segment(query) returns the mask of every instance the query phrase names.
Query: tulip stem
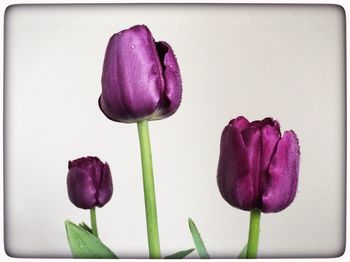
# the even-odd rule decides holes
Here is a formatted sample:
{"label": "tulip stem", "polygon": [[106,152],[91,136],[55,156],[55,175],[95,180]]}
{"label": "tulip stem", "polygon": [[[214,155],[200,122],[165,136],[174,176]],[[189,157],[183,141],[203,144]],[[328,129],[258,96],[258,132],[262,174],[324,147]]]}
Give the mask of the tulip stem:
{"label": "tulip stem", "polygon": [[143,174],[143,180],[144,194],[146,217],[147,227],[148,241],[149,251],[149,255],[151,259],[157,259],[161,258],[160,244],[159,237],[158,228],[157,213],[155,191],[153,174],[152,159],[149,132],[148,126],[148,122],[149,121],[145,120],[137,123],[138,128],[139,140],[140,145],[142,166]]}
{"label": "tulip stem", "polygon": [[257,258],[259,240],[260,222],[260,217],[261,213],[259,209],[252,209],[250,213],[250,219],[249,234],[247,248],[247,258]]}
{"label": "tulip stem", "polygon": [[92,233],[94,236],[98,238],[98,232],[96,218],[96,211],[95,207],[94,207],[90,209],[90,215],[91,225]]}

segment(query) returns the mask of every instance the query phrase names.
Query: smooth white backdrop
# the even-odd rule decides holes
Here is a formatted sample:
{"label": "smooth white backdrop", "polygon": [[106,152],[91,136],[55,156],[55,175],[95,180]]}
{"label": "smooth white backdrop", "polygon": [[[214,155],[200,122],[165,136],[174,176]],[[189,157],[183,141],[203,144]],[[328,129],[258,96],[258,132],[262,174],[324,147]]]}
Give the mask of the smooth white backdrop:
{"label": "smooth white backdrop", "polygon": [[299,190],[295,203],[279,214],[262,215],[260,256],[338,256],[344,249],[345,213],[345,18],[342,8],[335,6],[256,6],[232,5],[93,5],[88,6],[14,6],[7,10],[5,24],[5,241],[7,253],[14,256],[70,256],[63,223],[64,219],[88,222],[88,212],[74,207],[68,200],[65,183],[68,160],[87,155],[96,155],[110,164],[114,178],[115,192],[112,201],[97,212],[101,239],[121,257],[146,257],[147,249],[140,162],[136,126],[111,122],[98,110],[97,101],[100,91],[100,78],[105,47],[111,34],[136,24],[143,23],[149,26],[156,40],[166,40],[174,48],[182,72],[184,92],[182,105],[174,116],[165,120],[150,123],[162,251],[167,254],[193,246],[186,219],[192,217],[200,230],[212,257],[235,257],[246,241],[249,213],[230,207],[221,197],[216,185],[216,171],[221,131],[230,119],[242,114],[252,120],[272,116],[280,120],[282,130],[293,129],[299,136],[302,155]]}

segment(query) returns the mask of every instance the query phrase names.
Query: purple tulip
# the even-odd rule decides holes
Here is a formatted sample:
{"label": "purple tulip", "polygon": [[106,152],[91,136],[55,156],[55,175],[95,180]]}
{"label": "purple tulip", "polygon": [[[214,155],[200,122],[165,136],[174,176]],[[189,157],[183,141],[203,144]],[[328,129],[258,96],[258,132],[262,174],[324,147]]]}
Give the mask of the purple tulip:
{"label": "purple tulip", "polygon": [[266,118],[260,121],[254,121],[250,123],[246,118],[241,116],[230,121],[228,125],[224,129],[221,138],[220,154],[217,177],[218,186],[222,196],[232,206],[245,210],[250,210],[257,208],[266,213],[281,211],[291,204],[295,197],[297,189],[300,157],[300,152],[297,135],[292,131],[287,131],[281,136],[279,123],[271,118]]}
{"label": "purple tulip", "polygon": [[164,41],[155,42],[149,29],[144,25],[137,25],[113,35],[110,39],[106,50],[103,68],[102,79],[102,93],[99,99],[99,104],[100,108],[107,117],[114,121],[130,123],[137,122],[144,120],[156,120],[165,118],[173,114],[180,105],[182,93],[182,85],[179,67],[174,53],[170,45]]}
{"label": "purple tulip", "polygon": [[113,191],[112,179],[110,169],[107,163],[103,163],[96,157],[89,157],[80,158],[73,161],[69,161],[68,166],[69,170],[67,178],[67,188],[70,201],[76,206],[83,209],[90,209],[97,206],[100,207],[104,206],[111,198]]}

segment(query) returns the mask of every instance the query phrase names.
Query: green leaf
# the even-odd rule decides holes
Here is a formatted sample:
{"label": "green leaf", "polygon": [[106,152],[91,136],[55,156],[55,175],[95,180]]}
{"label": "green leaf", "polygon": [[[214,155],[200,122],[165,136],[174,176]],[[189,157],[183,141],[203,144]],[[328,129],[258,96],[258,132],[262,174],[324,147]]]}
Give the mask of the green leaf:
{"label": "green leaf", "polygon": [[192,236],[195,246],[199,255],[201,259],[208,259],[210,258],[203,241],[197,228],[195,224],[190,217],[188,220],[189,226]]}
{"label": "green leaf", "polygon": [[241,251],[238,257],[239,259],[243,259],[247,258],[247,248],[248,244],[246,244]]}
{"label": "green leaf", "polygon": [[188,255],[196,249],[191,248],[193,249],[189,249],[181,251],[180,251],[171,255],[164,257],[164,259],[182,259],[186,257]]}
{"label": "green leaf", "polygon": [[79,227],[87,231],[92,234],[92,230],[88,225],[83,222],[82,221],[79,225]]}
{"label": "green leaf", "polygon": [[76,225],[70,221],[66,220],[65,223],[68,241],[74,258],[119,258],[96,237],[87,231]]}

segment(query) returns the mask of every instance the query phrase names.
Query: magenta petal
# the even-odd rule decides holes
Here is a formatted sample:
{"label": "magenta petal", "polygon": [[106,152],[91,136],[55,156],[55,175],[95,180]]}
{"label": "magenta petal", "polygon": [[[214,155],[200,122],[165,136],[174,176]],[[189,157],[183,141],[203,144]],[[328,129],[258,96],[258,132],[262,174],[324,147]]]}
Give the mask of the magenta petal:
{"label": "magenta petal", "polygon": [[145,25],[139,25],[123,31],[112,36],[108,44],[105,56],[102,78],[102,93],[99,102],[101,109],[107,116],[113,120],[123,122],[136,122],[152,114],[156,109],[160,98],[161,90],[163,90],[165,85],[162,74],[162,68],[151,33]]}
{"label": "magenta petal", "polygon": [[278,143],[276,152],[273,157],[269,167],[269,171],[266,176],[263,188],[262,205],[262,211],[267,213],[274,212],[278,212],[284,209],[291,204],[295,197],[297,189],[300,157],[300,151],[297,137],[293,131],[286,131]]}
{"label": "magenta petal", "polygon": [[96,203],[96,189],[92,177],[84,170],[77,167],[73,167],[69,169],[67,178],[68,196],[72,203],[76,206],[83,209],[89,209],[94,207]]}
{"label": "magenta petal", "polygon": [[242,116],[240,116],[236,118],[231,120],[229,123],[229,126],[231,126],[235,128],[240,132],[249,125],[249,121],[244,117]]}
{"label": "magenta petal", "polygon": [[120,122],[132,123],[144,120],[155,120],[164,118],[173,114],[177,109],[181,103],[182,91],[182,84],[179,67],[174,53],[170,45],[165,42],[155,42],[149,29],[144,25],[137,25],[112,36],[108,44],[105,55],[102,76],[102,93],[99,99],[99,105],[101,110],[109,119]]}
{"label": "magenta petal", "polygon": [[68,168],[77,167],[81,168],[85,168],[85,166],[89,163],[93,163],[91,162],[97,163],[101,161],[96,157],[88,156],[86,157],[82,157],[68,162]]}
{"label": "magenta petal", "polygon": [[251,208],[258,207],[260,206],[260,198],[261,192],[260,188],[261,180],[260,182],[261,176],[260,177],[261,171],[260,161],[261,157],[261,134],[259,129],[253,126],[250,126],[242,131],[242,136],[246,146],[247,150],[249,172],[245,175],[252,181],[253,185],[253,194],[251,197],[252,204]]}
{"label": "magenta petal", "polygon": [[293,200],[296,194],[299,169],[300,152],[297,137],[293,131],[285,132],[282,138],[281,137],[279,122],[269,117],[259,121],[250,122],[245,118],[241,116],[230,121],[229,125],[225,127],[221,139],[220,152],[220,156],[217,176],[219,189],[224,199],[233,206],[245,210],[259,209],[263,212],[277,212],[282,210],[288,206]]}
{"label": "magenta petal", "polygon": [[262,120],[257,120],[250,123],[251,126],[255,126],[257,128],[262,129],[263,127],[268,125],[274,128],[279,135],[281,135],[280,130],[280,126],[278,121],[270,117],[267,117]]}
{"label": "magenta petal", "polygon": [[109,201],[112,195],[113,191],[112,179],[110,170],[108,164],[104,164],[101,160],[96,157],[83,157],[70,162],[68,166],[69,169],[67,177],[67,188],[70,201],[77,207],[85,209],[90,209],[96,206],[101,207]]}
{"label": "magenta petal", "polygon": [[163,67],[163,75],[165,83],[165,90],[162,91],[160,102],[157,107],[157,111],[152,115],[151,120],[161,119],[169,116],[173,114],[178,108],[181,102],[182,94],[182,83],[179,66],[173,50],[169,44],[163,41],[161,41],[156,43],[156,45],[160,61]]}
{"label": "magenta petal", "polygon": [[263,177],[267,171],[273,155],[275,152],[277,144],[280,138],[279,130],[277,132],[276,128],[270,125],[266,125],[261,128],[261,165],[260,163],[262,175]]}
{"label": "magenta petal", "polygon": [[241,134],[241,129],[245,122],[243,118],[236,120],[232,120],[229,125],[224,128],[221,138],[220,154],[217,175],[217,180],[219,189],[221,194],[226,201],[233,206],[241,209],[248,210],[254,206],[254,182],[250,175],[248,153]]}
{"label": "magenta petal", "polygon": [[111,172],[108,164],[106,163],[103,168],[101,179],[98,192],[97,200],[98,204],[96,204],[100,207],[104,206],[107,202],[111,199],[113,191],[113,186]]}

